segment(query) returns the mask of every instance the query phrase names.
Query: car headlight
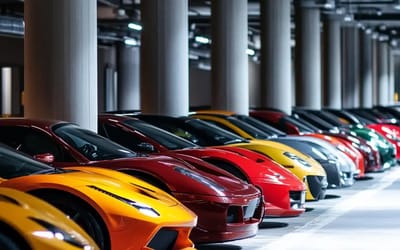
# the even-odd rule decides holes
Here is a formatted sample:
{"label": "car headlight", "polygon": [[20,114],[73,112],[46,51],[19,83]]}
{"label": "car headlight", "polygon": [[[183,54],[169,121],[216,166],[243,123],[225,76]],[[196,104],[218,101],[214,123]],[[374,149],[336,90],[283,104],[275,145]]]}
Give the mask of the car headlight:
{"label": "car headlight", "polygon": [[57,239],[65,242],[81,249],[88,250],[94,249],[94,248],[90,246],[82,239],[76,235],[65,231],[52,224],[45,221],[37,218],[30,217],[28,218],[37,223],[46,229],[45,231],[36,231],[32,234],[38,237],[50,239]]}
{"label": "car headlight", "polygon": [[219,191],[224,191],[225,189],[224,187],[212,180],[193,171],[189,169],[178,166],[177,166],[173,169],[176,171],[183,175],[184,175],[196,181]]}
{"label": "car headlight", "polygon": [[159,217],[160,215],[156,210],[149,206],[123,197],[112,193],[98,187],[91,185],[87,187],[89,187],[109,196],[114,198],[131,206],[135,208],[140,212],[145,215],[152,217]]}
{"label": "car headlight", "polygon": [[284,155],[290,159],[295,161],[299,163],[303,166],[307,167],[311,167],[311,166],[308,162],[294,154],[290,152],[284,152],[283,155]]}

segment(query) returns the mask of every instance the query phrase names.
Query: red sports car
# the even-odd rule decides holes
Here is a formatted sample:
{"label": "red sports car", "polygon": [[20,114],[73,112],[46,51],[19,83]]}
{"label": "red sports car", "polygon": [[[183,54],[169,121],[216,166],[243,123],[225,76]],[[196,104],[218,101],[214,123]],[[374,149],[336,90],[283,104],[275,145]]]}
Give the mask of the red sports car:
{"label": "red sports car", "polygon": [[[296,176],[272,160],[264,156],[253,151],[242,148],[235,148],[227,146],[221,146],[217,148],[205,147],[201,147],[166,131],[138,119],[124,116],[104,114],[99,116],[98,133],[126,147],[138,152],[167,154],[177,158],[181,154],[194,156],[213,164],[258,187],[262,190],[266,203],[266,207],[265,216],[296,216],[304,212],[305,186]],[[196,165],[192,161],[191,165]]]}
{"label": "red sports car", "polygon": [[258,230],[258,225],[262,219],[264,210],[264,205],[260,191],[255,187],[244,182],[229,173],[198,159],[197,164],[202,165],[202,171],[184,161],[167,156],[157,155],[147,156],[138,154],[95,133],[70,123],[59,121],[48,121],[20,118],[0,119],[0,141],[43,161],[50,163],[57,167],[82,165],[104,167],[121,171],[145,180],[171,194],[198,215],[198,225],[192,230],[191,238],[195,243],[206,242],[220,242],[254,236]]}

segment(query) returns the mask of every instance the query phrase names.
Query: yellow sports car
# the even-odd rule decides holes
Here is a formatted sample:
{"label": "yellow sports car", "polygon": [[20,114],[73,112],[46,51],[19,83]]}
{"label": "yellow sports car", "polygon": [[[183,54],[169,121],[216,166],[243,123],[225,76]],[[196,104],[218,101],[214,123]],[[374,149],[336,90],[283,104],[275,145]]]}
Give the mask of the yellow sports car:
{"label": "yellow sports car", "polygon": [[7,188],[0,188],[0,249],[14,250],[21,249],[27,249],[40,250],[45,249],[76,250],[80,249],[89,250],[99,249],[86,232],[82,230],[79,226],[59,210],[45,202],[33,196],[15,189]]}
{"label": "yellow sports car", "polygon": [[[228,126],[223,122],[222,115],[216,115],[214,119],[221,118],[221,123],[213,123],[201,121],[193,115],[189,117],[170,117],[157,115],[141,114],[133,116],[171,132],[202,146],[215,146],[226,145],[246,148],[263,154],[279,163],[296,175],[298,178],[306,183],[306,200],[318,200],[324,198],[326,189],[328,184],[325,170],[317,161],[293,148],[277,142],[265,140],[248,140],[240,136],[235,133],[235,125]],[[203,119],[206,115],[195,115]],[[211,122],[211,119],[206,120]],[[215,116],[208,116],[212,118]],[[219,124],[218,126],[213,124]]]}
{"label": "yellow sports car", "polygon": [[27,192],[41,198],[58,208],[70,217],[88,233],[101,249],[193,249],[193,244],[189,237],[191,230],[197,223],[197,216],[174,198],[168,194],[143,181],[123,173],[102,168],[90,167],[78,167],[57,169],[41,163],[3,145],[0,145],[0,187],[8,187]]}

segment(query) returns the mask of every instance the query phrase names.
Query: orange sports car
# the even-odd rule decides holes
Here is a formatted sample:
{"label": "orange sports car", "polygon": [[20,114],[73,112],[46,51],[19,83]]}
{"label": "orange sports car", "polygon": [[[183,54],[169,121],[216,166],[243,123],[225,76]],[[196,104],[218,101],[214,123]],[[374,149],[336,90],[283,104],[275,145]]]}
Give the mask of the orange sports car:
{"label": "orange sports car", "polygon": [[0,149],[0,187],[8,187],[27,192],[48,202],[62,211],[71,218],[89,234],[101,249],[193,249],[193,244],[189,237],[191,230],[197,223],[197,216],[174,198],[166,193],[145,182],[120,172],[95,167],[54,168],[37,161],[1,144]]}

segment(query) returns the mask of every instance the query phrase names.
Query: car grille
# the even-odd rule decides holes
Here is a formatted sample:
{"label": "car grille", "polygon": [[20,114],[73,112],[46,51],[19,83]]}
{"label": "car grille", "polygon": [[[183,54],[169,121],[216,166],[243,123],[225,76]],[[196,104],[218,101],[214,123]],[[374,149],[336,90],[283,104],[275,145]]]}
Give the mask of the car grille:
{"label": "car grille", "polygon": [[305,191],[289,191],[290,203],[291,208],[300,208],[304,206],[305,202]]}
{"label": "car grille", "polygon": [[315,199],[320,199],[324,196],[326,188],[326,177],[322,176],[307,176],[307,182],[311,193],[313,197],[317,198]]}
{"label": "car grille", "polygon": [[237,223],[245,221],[250,220],[255,216],[256,209],[259,207],[260,203],[260,199],[253,199],[245,206],[231,206],[228,208],[227,215],[226,219],[227,223]]}
{"label": "car grille", "polygon": [[178,235],[177,231],[172,229],[162,228],[162,229],[158,231],[156,235],[153,238],[148,245],[148,248],[153,249],[162,250],[166,250],[173,249],[176,240]]}

